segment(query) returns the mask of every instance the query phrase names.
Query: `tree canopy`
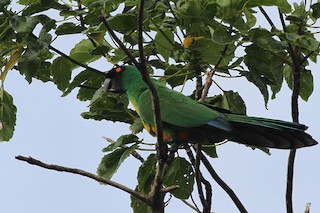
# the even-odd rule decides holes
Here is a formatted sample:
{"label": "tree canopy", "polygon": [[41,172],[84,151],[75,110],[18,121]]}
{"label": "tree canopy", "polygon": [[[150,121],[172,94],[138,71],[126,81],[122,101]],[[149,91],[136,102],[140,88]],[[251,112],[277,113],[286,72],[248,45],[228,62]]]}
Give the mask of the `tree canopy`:
{"label": "tree canopy", "polygon": [[[320,3],[307,2],[289,3],[285,0],[228,0],[224,1],[218,0],[139,1],[135,0],[71,0],[67,1],[49,0],[20,0],[16,2],[8,0],[0,0],[0,53],[1,79],[0,101],[1,141],[9,141],[13,135],[16,121],[16,108],[12,97],[5,89],[5,80],[12,70],[16,70],[30,83],[37,80],[54,83],[65,97],[76,89],[78,100],[90,102],[89,110],[80,114],[84,119],[105,120],[129,124],[132,134],[122,135],[103,150],[105,154],[97,170],[98,176],[110,180],[127,157],[133,155],[142,161],[137,176],[138,183],[135,191],[144,197],[150,193],[157,171],[159,163],[155,150],[151,151],[145,160],[137,153],[149,146],[137,135],[143,128],[140,118],[130,106],[126,96],[104,92],[102,86],[106,70],[99,70],[93,67],[95,63],[105,64],[106,68],[113,64],[134,64],[146,60],[145,69],[152,75],[175,89],[183,89],[188,82],[194,80],[196,85],[190,97],[237,114],[246,114],[246,105],[238,91],[225,90],[223,85],[217,83],[214,79],[221,76],[226,82],[231,78],[244,78],[250,84],[254,84],[261,94],[266,108],[270,99],[275,99],[285,82],[292,91],[292,113],[293,121],[298,122],[298,97],[307,102],[313,91],[313,71],[309,67],[310,63],[317,63],[320,43],[316,37],[318,20],[320,16]],[[181,200],[189,199],[195,187],[199,191],[201,187],[197,186],[199,171],[196,163],[202,156],[217,157],[215,145],[201,148],[203,154],[192,150],[192,146],[185,147],[186,157],[178,155],[176,147],[170,147],[171,160],[164,175],[162,184],[165,190],[171,186],[180,185],[178,189],[168,190],[172,195]],[[78,35],[79,40],[69,53],[63,52],[59,46],[55,46],[55,40],[64,39],[71,35]],[[131,204],[134,212],[150,212],[149,206],[153,205],[131,193],[132,197]],[[202,177],[204,188],[207,193],[202,203],[205,212],[210,212],[211,205],[210,184]],[[213,96],[208,96],[211,84],[216,84],[221,91]],[[268,26],[257,25],[259,19],[267,19]],[[234,198],[236,204],[241,212],[245,212],[245,208]],[[277,16],[272,16],[265,8],[273,8]],[[269,154],[269,149],[260,149]]]}

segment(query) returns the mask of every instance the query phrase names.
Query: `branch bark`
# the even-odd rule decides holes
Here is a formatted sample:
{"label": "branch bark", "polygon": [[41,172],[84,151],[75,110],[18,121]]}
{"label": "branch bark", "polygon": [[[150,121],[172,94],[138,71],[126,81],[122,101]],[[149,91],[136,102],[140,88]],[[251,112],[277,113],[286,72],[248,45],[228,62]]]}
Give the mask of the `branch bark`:
{"label": "branch bark", "polygon": [[248,213],[248,212],[243,205],[232,189],[221,179],[211,165],[207,158],[201,152],[201,160],[214,180],[217,182],[220,187],[224,189],[224,191],[228,194],[235,204],[240,212],[243,213]]}
{"label": "branch bark", "polygon": [[32,165],[35,165],[46,169],[76,174],[82,176],[87,177],[94,180],[114,187],[128,193],[146,203],[147,203],[147,198],[134,190],[116,182],[109,180],[99,176],[80,169],[66,167],[58,165],[48,164],[40,161],[31,157],[27,157],[19,155],[19,156],[14,157],[18,160],[24,161]]}
{"label": "branch bark", "polygon": [[[293,48],[291,44],[292,43],[288,43],[288,51],[293,63],[292,67],[293,75],[293,84],[291,102],[291,113],[293,122],[299,122],[299,114],[298,99],[300,91],[300,78],[302,61],[300,57],[301,57],[301,50],[299,46]],[[286,199],[286,203],[287,213],[293,213],[293,203],[292,201],[293,187],[294,165],[296,153],[296,149],[291,149],[290,152],[288,159],[287,174],[287,178]],[[284,21],[283,14],[278,10],[281,22],[283,29],[284,32],[287,32],[286,26]],[[298,30],[298,34],[302,34],[301,30],[299,28]]]}

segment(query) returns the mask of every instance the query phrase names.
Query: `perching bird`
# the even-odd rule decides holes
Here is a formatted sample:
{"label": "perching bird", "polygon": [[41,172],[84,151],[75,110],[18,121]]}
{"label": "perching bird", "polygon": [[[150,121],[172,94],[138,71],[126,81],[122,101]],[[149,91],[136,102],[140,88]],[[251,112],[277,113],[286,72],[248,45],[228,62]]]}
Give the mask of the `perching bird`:
{"label": "perching bird", "polygon": [[[158,91],[160,101],[161,117],[163,123],[164,141],[182,143],[187,142],[196,143],[202,141],[214,143],[222,141],[226,139],[251,146],[285,149],[299,148],[318,144],[310,135],[304,132],[308,127],[302,124],[276,120],[229,113],[225,110],[217,110],[204,105],[178,92],[168,88],[157,80],[153,79],[154,84]],[[118,93],[126,93],[130,101],[139,115],[145,128],[151,135],[155,136],[156,132],[154,125],[151,96],[146,84],[142,79],[139,70],[134,66],[118,66],[108,72],[104,85],[106,91]]]}

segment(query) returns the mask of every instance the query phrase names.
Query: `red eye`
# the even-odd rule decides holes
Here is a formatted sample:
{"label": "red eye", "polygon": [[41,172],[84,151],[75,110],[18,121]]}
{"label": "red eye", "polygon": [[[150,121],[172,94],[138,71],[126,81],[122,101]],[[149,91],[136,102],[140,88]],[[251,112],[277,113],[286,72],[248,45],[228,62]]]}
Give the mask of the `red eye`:
{"label": "red eye", "polygon": [[116,68],[116,72],[118,73],[122,72],[122,68],[121,67],[117,67],[119,68]]}

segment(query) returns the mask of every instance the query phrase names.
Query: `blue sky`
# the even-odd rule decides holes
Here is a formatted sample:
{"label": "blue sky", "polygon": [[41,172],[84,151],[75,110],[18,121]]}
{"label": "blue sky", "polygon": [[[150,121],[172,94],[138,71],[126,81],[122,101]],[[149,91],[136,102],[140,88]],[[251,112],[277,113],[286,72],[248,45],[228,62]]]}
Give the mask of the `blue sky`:
{"label": "blue sky", "polygon": [[[65,173],[46,170],[14,159],[16,155],[32,156],[45,162],[83,169],[95,173],[98,164],[103,154],[100,150],[108,145],[101,136],[117,139],[120,135],[130,133],[127,125],[103,121],[100,122],[82,119],[80,114],[88,109],[88,103],[79,102],[75,97],[75,92],[64,98],[60,97],[61,93],[52,83],[43,83],[35,80],[30,86],[16,71],[11,71],[8,76],[5,83],[5,89],[11,94],[18,109],[16,130],[13,139],[8,143],[0,143],[0,166],[1,170],[0,181],[0,212],[12,213],[25,212],[67,213],[74,212],[131,212],[129,195],[109,186],[105,186],[87,178]],[[219,158],[211,161],[218,174],[227,182],[239,197],[249,212],[267,213],[272,212],[285,212],[285,192],[287,159],[289,151],[273,149],[271,157],[259,151],[253,151],[242,145],[230,142],[218,148]],[[306,203],[311,201],[311,212],[320,212],[319,196],[320,192],[320,169],[318,165],[320,149],[320,145],[313,147],[300,149],[297,153],[294,181],[294,208],[296,212],[303,212]],[[249,115],[287,120],[291,121],[290,108],[290,91],[285,84],[277,99],[269,102],[269,110],[265,110],[262,97],[256,87],[244,81],[217,79],[223,85],[225,90],[233,89],[241,94],[247,105],[247,111]],[[308,102],[300,101],[300,121],[310,127],[308,131],[316,140],[320,141],[319,122],[320,116],[318,111],[320,102],[319,87],[320,82],[319,65],[310,65],[314,75],[314,93]],[[140,162],[130,156],[112,179],[135,189],[137,170]],[[213,185],[213,212],[237,212],[236,208],[227,195],[207,176]],[[179,201],[172,199],[166,212],[194,212]],[[74,37],[67,37],[63,40],[55,42],[54,47],[63,46],[65,53]],[[111,64],[103,63],[96,66],[103,70],[111,69]],[[212,95],[220,91],[213,87]],[[141,136],[152,140],[145,132]]]}

